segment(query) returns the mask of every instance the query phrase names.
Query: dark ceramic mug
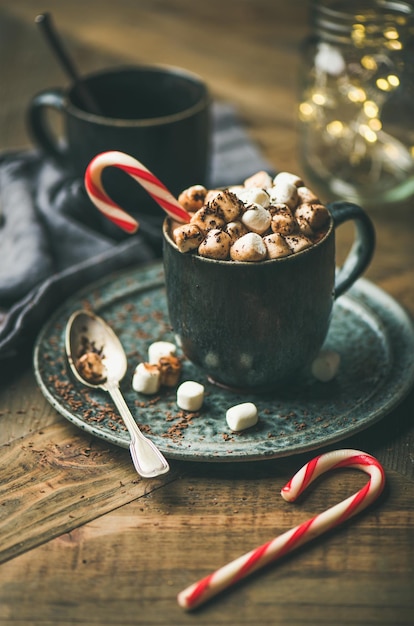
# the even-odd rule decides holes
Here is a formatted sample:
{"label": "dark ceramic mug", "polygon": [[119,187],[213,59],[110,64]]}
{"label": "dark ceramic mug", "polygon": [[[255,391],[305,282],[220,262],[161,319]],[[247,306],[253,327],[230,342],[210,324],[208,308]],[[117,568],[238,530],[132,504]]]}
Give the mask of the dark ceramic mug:
{"label": "dark ceramic mug", "polygon": [[[195,181],[205,184],[208,172],[210,148],[210,98],[207,86],[201,78],[183,69],[167,66],[150,65],[117,68],[103,71],[84,77],[83,82],[100,109],[100,114],[91,113],[85,109],[78,89],[73,85],[67,90],[57,88],[44,91],[35,96],[30,104],[28,112],[28,126],[35,143],[45,153],[56,160],[75,175],[83,178],[87,166],[94,156],[105,151],[116,150],[130,154],[158,173],[170,190],[176,195]],[[159,216],[160,228],[164,214],[143,189],[122,172],[109,167],[104,176],[105,187],[112,198],[133,214],[137,211]],[[53,129],[48,113],[50,109],[57,110],[64,117],[64,141],[61,145]]]}
{"label": "dark ceramic mug", "polygon": [[[212,381],[224,386],[241,390],[269,390],[299,374],[310,364],[322,346],[328,331],[334,300],[348,289],[363,272],[370,262],[375,246],[375,233],[371,220],[359,206],[346,202],[335,202],[327,206],[331,215],[330,226],[325,236],[311,247],[287,257],[255,263],[214,260],[179,251],[169,234],[170,222],[168,217],[164,223],[164,261],[168,308],[170,321],[184,354],[205,372]],[[335,278],[335,228],[348,220],[353,220],[356,227],[355,241],[342,267]]]}

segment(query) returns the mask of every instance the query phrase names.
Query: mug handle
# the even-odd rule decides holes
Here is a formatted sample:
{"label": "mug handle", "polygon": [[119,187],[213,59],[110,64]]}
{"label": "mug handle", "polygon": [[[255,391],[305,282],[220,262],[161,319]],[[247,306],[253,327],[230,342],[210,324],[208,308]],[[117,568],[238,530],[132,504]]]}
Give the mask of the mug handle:
{"label": "mug handle", "polygon": [[353,244],[344,263],[337,273],[335,280],[335,291],[334,295],[335,299],[341,295],[360,277],[371,261],[375,247],[375,232],[373,224],[369,217],[360,206],[346,201],[337,201],[327,205],[332,216],[335,230],[340,225],[347,221],[353,220],[356,228],[355,239]]}
{"label": "mug handle", "polygon": [[45,153],[59,161],[63,160],[66,156],[65,148],[60,144],[56,135],[53,131],[47,118],[47,109],[54,109],[63,114],[65,97],[62,89],[56,88],[40,92],[30,101],[27,117],[28,128],[35,143],[39,147],[44,150]]}

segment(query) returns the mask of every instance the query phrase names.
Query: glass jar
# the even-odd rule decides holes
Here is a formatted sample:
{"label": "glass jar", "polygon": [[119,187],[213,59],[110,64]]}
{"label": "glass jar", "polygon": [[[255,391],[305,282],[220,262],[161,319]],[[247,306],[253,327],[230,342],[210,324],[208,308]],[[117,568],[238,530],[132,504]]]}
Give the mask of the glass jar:
{"label": "glass jar", "polygon": [[299,109],[300,149],[304,172],[315,188],[328,193],[328,198],[337,197],[354,201],[366,206],[402,200],[414,195],[414,7],[411,2],[376,0],[312,0],[311,5],[312,34],[303,45],[301,88]]}

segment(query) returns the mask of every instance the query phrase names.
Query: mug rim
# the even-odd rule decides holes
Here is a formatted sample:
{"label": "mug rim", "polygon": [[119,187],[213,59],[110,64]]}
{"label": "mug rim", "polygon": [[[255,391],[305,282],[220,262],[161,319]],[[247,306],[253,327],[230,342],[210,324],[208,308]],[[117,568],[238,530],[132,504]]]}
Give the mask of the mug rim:
{"label": "mug rim", "polygon": [[294,259],[308,255],[323,245],[335,230],[334,225],[333,216],[327,206],[330,218],[330,224],[324,236],[315,243],[301,251],[282,257],[253,262],[249,261],[234,261],[229,259],[223,260],[204,257],[195,252],[181,253],[169,233],[169,225],[171,222],[171,217],[167,216],[163,221],[163,226],[162,228],[164,240],[177,252],[181,255],[187,256],[189,255],[201,262],[211,263],[216,265],[220,265],[232,267],[242,267],[267,266],[274,263],[282,264],[290,262]]}
{"label": "mug rim", "polygon": [[90,79],[117,74],[131,72],[142,72],[146,73],[153,72],[167,75],[180,77],[187,80],[190,83],[198,85],[201,89],[201,95],[198,101],[194,104],[178,112],[158,117],[139,119],[126,119],[106,116],[84,110],[78,106],[72,101],[71,96],[76,89],[76,85],[71,83],[64,92],[67,111],[78,118],[89,122],[98,123],[102,125],[124,127],[148,127],[164,125],[180,121],[194,115],[200,111],[207,108],[211,101],[211,97],[207,83],[197,74],[181,67],[167,64],[157,64],[140,64],[116,66],[112,68],[108,68],[87,74],[83,78],[86,83]]}

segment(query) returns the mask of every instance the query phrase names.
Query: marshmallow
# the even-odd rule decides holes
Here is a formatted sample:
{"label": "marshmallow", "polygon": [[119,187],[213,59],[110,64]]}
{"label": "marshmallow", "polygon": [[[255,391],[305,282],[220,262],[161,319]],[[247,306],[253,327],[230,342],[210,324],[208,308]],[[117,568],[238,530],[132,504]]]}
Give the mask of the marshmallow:
{"label": "marshmallow", "polygon": [[228,190],[223,190],[215,196],[215,197],[210,203],[212,210],[223,218],[225,222],[233,221],[239,218],[244,209],[243,203],[239,199],[236,194],[232,193]]}
{"label": "marshmallow", "polygon": [[148,363],[139,363],[135,369],[132,382],[132,386],[135,391],[148,395],[150,395],[158,392],[161,384],[159,367],[157,365]]}
{"label": "marshmallow", "polygon": [[298,235],[289,235],[285,236],[285,240],[293,253],[296,253],[306,249],[312,245],[312,242],[308,238],[303,235],[296,234]]}
{"label": "marshmallow", "polygon": [[198,248],[204,237],[203,233],[196,224],[187,223],[189,224],[184,224],[174,229],[173,233],[173,237],[176,244],[180,252],[184,253]]}
{"label": "marshmallow", "polygon": [[246,402],[234,406],[228,409],[226,413],[226,420],[228,425],[232,431],[242,431],[255,425],[258,421],[258,414],[256,406],[251,402]]}
{"label": "marshmallow", "polygon": [[103,381],[105,378],[106,369],[102,361],[102,355],[91,351],[83,354],[77,361],[76,366],[79,372],[84,379],[92,383],[96,384]]}
{"label": "marshmallow", "polygon": [[235,195],[244,203],[245,203],[245,199],[248,197],[249,189],[246,188],[242,186],[238,186],[240,187],[233,187],[231,188],[232,192]]}
{"label": "marshmallow", "polygon": [[194,185],[185,190],[178,196],[178,201],[187,211],[194,212],[201,208],[204,204],[207,190],[204,186],[200,185]]}
{"label": "marshmallow", "polygon": [[267,249],[262,237],[258,234],[253,232],[249,232],[237,240],[230,248],[230,256],[232,260],[237,261],[257,262],[265,259],[267,255]]}
{"label": "marshmallow", "polygon": [[161,357],[175,355],[176,351],[176,347],[173,343],[165,341],[158,341],[151,344],[148,349],[148,360],[150,364],[157,364]]}
{"label": "marshmallow", "polygon": [[226,232],[219,229],[211,229],[207,234],[205,238],[198,248],[198,254],[203,257],[220,260],[224,260],[228,258],[232,241],[230,235]]}
{"label": "marshmallow", "polygon": [[268,208],[270,203],[270,198],[268,193],[263,189],[252,187],[250,188],[245,188],[238,193],[239,198],[247,205],[252,204],[258,204],[265,208]]}
{"label": "marshmallow", "polygon": [[282,235],[279,233],[272,233],[272,234],[265,236],[263,240],[267,249],[267,255],[269,259],[280,258],[290,255],[292,252],[289,246]]}
{"label": "marshmallow", "polygon": [[272,219],[271,215],[269,211],[259,204],[253,203],[255,204],[249,204],[241,218],[242,223],[251,231],[255,233],[262,234],[266,232],[269,229]]}
{"label": "marshmallow", "polygon": [[308,223],[312,230],[319,230],[325,225],[329,218],[329,213],[324,205],[315,203],[311,204],[307,203],[301,203],[297,208],[295,212],[295,217],[305,219]]}
{"label": "marshmallow", "polygon": [[304,186],[303,180],[298,176],[292,173],[288,172],[280,172],[274,177],[273,181],[273,185],[276,186],[280,184],[284,185],[286,183],[292,184],[296,187]]}
{"label": "marshmallow", "polygon": [[272,180],[270,176],[266,171],[260,171],[247,178],[244,182],[245,188],[256,187],[264,189],[268,188],[272,186]]}
{"label": "marshmallow", "polygon": [[285,235],[291,234],[297,230],[297,223],[289,207],[285,204],[277,204],[271,206],[269,210],[272,216],[271,224],[271,228],[273,232],[278,233]]}
{"label": "marshmallow", "polygon": [[192,381],[185,381],[177,388],[177,403],[180,408],[187,411],[198,411],[202,406],[204,399],[204,386],[198,382]]}
{"label": "marshmallow", "polygon": [[300,234],[304,235],[304,236],[312,238],[315,234],[308,222],[305,218],[299,216],[295,216],[296,222],[297,223]]}
{"label": "marshmallow", "polygon": [[174,387],[177,385],[181,372],[181,363],[180,359],[173,355],[167,355],[160,358],[156,367],[158,367],[160,374],[160,384],[164,386],[170,387]]}
{"label": "marshmallow", "polygon": [[205,204],[207,204],[211,202],[220,192],[221,194],[221,190],[217,189],[212,189],[214,190],[208,190],[205,199]]}
{"label": "marshmallow", "polygon": [[241,191],[245,190],[245,187],[242,185],[233,185],[229,187],[228,186],[228,190],[238,196],[238,193]]}
{"label": "marshmallow", "polygon": [[232,221],[227,224],[225,230],[231,239],[231,245],[239,238],[248,232],[247,228],[239,221]]}
{"label": "marshmallow", "polygon": [[330,350],[321,350],[320,352],[314,360],[311,366],[311,371],[314,377],[319,381],[324,382],[328,382],[336,376],[338,372],[340,364],[340,356],[337,352]]}
{"label": "marshmallow", "polygon": [[299,204],[304,203],[308,203],[319,202],[319,198],[308,188],[304,186],[300,186],[297,190],[298,200]]}
{"label": "marshmallow", "polygon": [[269,193],[271,201],[271,204],[286,204],[289,208],[293,209],[296,207],[298,195],[297,187],[292,184],[287,182],[283,182],[269,189]]}
{"label": "marshmallow", "polygon": [[211,229],[220,228],[225,225],[225,221],[222,215],[218,211],[214,209],[210,203],[197,211],[191,218],[190,223],[198,226],[203,233],[205,233]]}

